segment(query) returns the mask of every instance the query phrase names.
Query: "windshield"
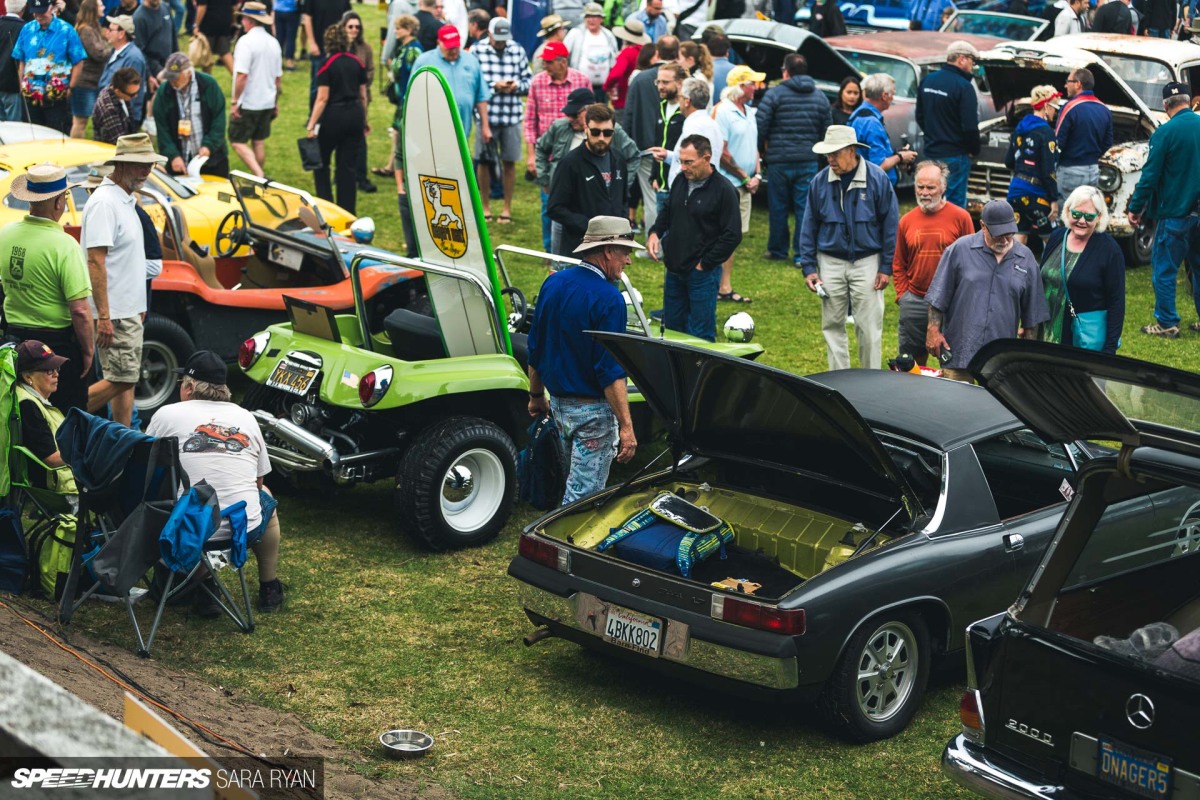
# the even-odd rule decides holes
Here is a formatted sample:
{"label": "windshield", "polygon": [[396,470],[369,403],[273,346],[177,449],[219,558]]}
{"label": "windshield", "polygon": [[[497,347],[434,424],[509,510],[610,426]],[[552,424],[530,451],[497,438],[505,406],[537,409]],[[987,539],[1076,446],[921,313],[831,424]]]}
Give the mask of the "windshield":
{"label": "windshield", "polygon": [[1020,41],[1031,41],[1046,24],[1041,20],[1026,18],[1018,18],[1002,14],[972,13],[957,13],[942,31],[960,34],[970,34],[990,36],[1003,40]]}
{"label": "windshield", "polygon": [[1161,107],[1163,87],[1175,79],[1170,68],[1164,63],[1158,61],[1130,56],[1117,55],[1105,53],[1103,57],[1115,74],[1120,75],[1148,107],[1153,109]]}
{"label": "windshield", "polygon": [[[151,173],[150,183],[156,182],[166,187],[180,199],[188,199],[199,193],[190,186],[182,182],[175,177],[168,175],[162,168],[157,168]],[[159,189],[160,193],[169,194],[169,193]]]}
{"label": "windshield", "polygon": [[915,99],[918,83],[917,72],[909,62],[901,59],[879,54],[862,52],[846,49],[838,50],[862,75],[881,73],[889,74],[896,82],[896,94],[898,98]]}
{"label": "windshield", "polygon": [[234,173],[230,177],[252,226],[269,229],[283,233],[302,231],[306,228],[319,233],[322,226],[311,197],[301,190],[274,183],[263,186],[259,181]]}

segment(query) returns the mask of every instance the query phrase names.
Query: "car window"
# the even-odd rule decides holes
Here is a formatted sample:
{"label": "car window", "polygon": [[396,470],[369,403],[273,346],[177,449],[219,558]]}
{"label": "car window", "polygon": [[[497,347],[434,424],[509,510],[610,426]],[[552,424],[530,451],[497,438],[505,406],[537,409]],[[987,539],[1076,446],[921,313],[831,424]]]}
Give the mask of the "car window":
{"label": "car window", "polygon": [[168,194],[164,187],[181,199],[186,199],[195,196],[198,192],[167,173],[160,168],[155,168],[148,181],[161,193]]}
{"label": "car window", "polygon": [[1000,435],[974,444],[975,452],[993,495],[999,517],[1003,520],[1021,515],[1065,501],[1075,486],[1075,466],[1063,445],[1048,444],[1031,431],[1024,429]]}
{"label": "car window", "polygon": [[1030,41],[1044,24],[1041,20],[1030,18],[1015,18],[1004,15],[995,15],[983,13],[957,14],[943,31],[954,33],[992,36],[1005,41]]}
{"label": "car window", "polygon": [[923,507],[928,510],[936,508],[941,485],[942,469],[942,458],[939,452],[908,441],[896,438],[886,432],[876,430],[875,432],[897,468],[917,495]]}
{"label": "car window", "polygon": [[1175,79],[1171,70],[1164,62],[1130,56],[1117,55],[1105,53],[1103,57],[1115,74],[1119,75],[1150,108],[1161,108],[1163,87]]}
{"label": "car window", "polygon": [[896,93],[899,98],[912,99],[916,97],[918,80],[916,71],[908,61],[880,54],[860,52],[847,49],[839,49],[843,56],[863,75],[886,73],[896,81]]}

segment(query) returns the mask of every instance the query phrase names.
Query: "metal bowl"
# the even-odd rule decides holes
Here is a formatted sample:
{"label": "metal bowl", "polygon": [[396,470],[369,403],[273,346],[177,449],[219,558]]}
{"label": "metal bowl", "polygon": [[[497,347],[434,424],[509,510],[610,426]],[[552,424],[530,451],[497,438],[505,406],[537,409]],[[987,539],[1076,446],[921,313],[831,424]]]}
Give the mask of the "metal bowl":
{"label": "metal bowl", "polygon": [[424,756],[434,744],[433,736],[420,731],[404,729],[398,729],[384,732],[379,739],[387,756],[392,759],[403,760],[419,758]]}

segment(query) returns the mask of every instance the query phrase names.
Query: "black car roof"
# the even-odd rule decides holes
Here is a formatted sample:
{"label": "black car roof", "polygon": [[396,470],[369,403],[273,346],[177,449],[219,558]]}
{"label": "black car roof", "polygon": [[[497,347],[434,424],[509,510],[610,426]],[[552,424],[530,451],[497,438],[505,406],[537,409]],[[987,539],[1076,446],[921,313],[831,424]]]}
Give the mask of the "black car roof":
{"label": "black car roof", "polygon": [[895,372],[877,370],[850,369],[815,374],[807,377],[841,393],[873,427],[909,436],[944,450],[1023,427],[1021,422],[984,389],[959,382]]}

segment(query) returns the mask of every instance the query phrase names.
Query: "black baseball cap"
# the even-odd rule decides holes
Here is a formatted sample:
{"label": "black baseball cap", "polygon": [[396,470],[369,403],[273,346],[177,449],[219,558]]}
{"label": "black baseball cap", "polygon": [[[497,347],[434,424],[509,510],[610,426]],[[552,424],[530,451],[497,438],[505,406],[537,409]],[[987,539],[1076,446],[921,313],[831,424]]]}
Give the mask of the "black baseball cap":
{"label": "black baseball cap", "polygon": [[1191,92],[1189,86],[1183,83],[1177,82],[1170,82],[1163,87],[1162,94],[1163,100],[1179,95],[1190,96]]}
{"label": "black baseball cap", "polygon": [[567,104],[560,110],[564,115],[573,116],[577,114],[587,106],[596,102],[594,90],[587,88],[577,88],[570,93],[568,97]]}
{"label": "black baseball cap", "polygon": [[192,378],[198,381],[216,385],[225,385],[227,381],[227,368],[225,362],[214,352],[207,350],[201,350],[194,353],[187,361],[183,367],[172,370],[175,374]]}

